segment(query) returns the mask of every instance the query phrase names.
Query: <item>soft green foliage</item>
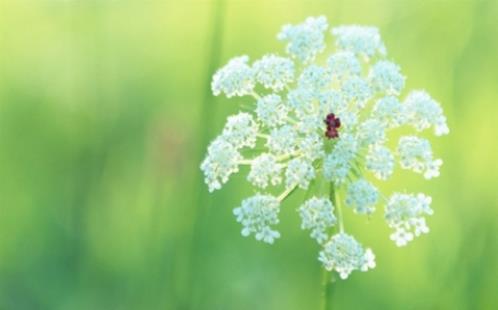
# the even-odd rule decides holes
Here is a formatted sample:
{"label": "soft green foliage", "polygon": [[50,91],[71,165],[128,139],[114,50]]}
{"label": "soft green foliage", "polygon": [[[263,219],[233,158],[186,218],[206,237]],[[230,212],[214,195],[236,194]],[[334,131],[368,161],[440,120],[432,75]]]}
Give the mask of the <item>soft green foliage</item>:
{"label": "soft green foliage", "polygon": [[[243,172],[222,190],[209,195],[198,167],[210,139],[218,133],[227,116],[238,111],[233,99],[247,105],[249,99],[212,97],[209,84],[213,73],[227,58],[244,53],[254,60],[268,51],[283,50],[274,33],[282,24],[300,22],[307,16],[326,15],[331,24],[369,24],[379,26],[384,42],[389,42],[389,55],[403,66],[407,89],[425,89],[442,104],[452,133],[434,144],[434,152],[445,159],[440,177],[430,182],[398,168],[383,191],[399,190],[398,183],[431,195],[438,207],[428,221],[431,233],[400,250],[384,239],[392,231],[385,226],[381,211],[370,218],[350,216],[355,208],[344,208],[348,225],[365,246],[375,244],[377,268],[335,284],[330,303],[336,309],[493,309],[496,305],[498,210],[497,120],[498,48],[498,4],[495,0],[429,1],[410,0],[314,1],[246,1],[18,0],[4,0],[0,2],[0,309],[318,309],[321,297],[320,266],[315,258],[319,247],[308,240],[310,232],[299,229],[300,216],[292,207],[281,211],[279,231],[287,235],[271,247],[240,237],[240,225],[233,220],[232,208],[252,192]],[[307,197],[297,194],[289,205],[299,206]]]}

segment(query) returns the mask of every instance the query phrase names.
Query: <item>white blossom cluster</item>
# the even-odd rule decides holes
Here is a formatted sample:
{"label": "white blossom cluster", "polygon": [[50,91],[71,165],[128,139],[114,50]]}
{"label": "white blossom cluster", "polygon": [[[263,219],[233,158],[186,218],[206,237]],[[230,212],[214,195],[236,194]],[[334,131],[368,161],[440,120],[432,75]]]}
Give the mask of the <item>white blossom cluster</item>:
{"label": "white blossom cluster", "polygon": [[364,249],[362,245],[351,236],[345,233],[340,232],[330,238],[330,239],[324,246],[319,255],[319,260],[323,263],[325,268],[330,271],[334,270],[337,271],[342,279],[346,279],[353,270],[366,271],[375,267],[375,257],[370,248]]}
{"label": "white blossom cluster", "polygon": [[242,201],[242,205],[234,210],[234,214],[238,222],[242,223],[244,227],[242,230],[242,236],[248,236],[252,233],[254,233],[257,240],[261,240],[268,243],[273,243],[274,239],[280,237],[280,232],[271,229],[270,225],[278,224],[279,221],[278,216],[280,203],[278,199],[270,195],[264,195],[258,194]]}
{"label": "white blossom cluster", "polygon": [[[424,90],[405,91],[406,79],[399,66],[387,57],[387,50],[376,27],[355,25],[330,28],[325,17],[308,17],[302,24],[285,25],[277,36],[285,45],[286,56],[270,53],[252,62],[246,55],[233,58],[214,74],[211,86],[214,96],[223,94],[227,97],[249,96],[253,105],[229,117],[220,135],[211,142],[201,166],[209,192],[220,189],[234,172],[247,171],[247,179],[255,188],[255,195],[246,199],[234,211],[237,221],[242,224],[242,236],[254,235],[256,239],[271,244],[281,235],[276,228],[281,203],[299,188],[313,194],[298,209],[302,229],[307,230],[322,248],[318,258],[327,270],[335,270],[345,280],[353,270],[367,271],[375,266],[375,256],[371,250],[362,246],[352,235],[345,233],[341,206],[343,202],[354,214],[372,216],[380,203],[385,206],[384,219],[393,231],[390,237],[398,246],[404,246],[415,237],[428,232],[426,216],[432,215],[431,198],[422,194],[395,193],[385,199],[374,183],[390,179],[398,167],[418,173],[428,180],[438,176],[443,160],[435,158],[428,138],[415,135],[425,134],[430,128],[437,137],[449,133],[442,107]],[[326,44],[329,37],[336,41],[328,51]],[[328,189],[325,195],[323,183]]]}
{"label": "white blossom cluster", "polygon": [[389,237],[399,246],[404,246],[416,236],[429,232],[429,229],[426,224],[425,215],[431,215],[434,211],[430,208],[431,198],[423,194],[411,195],[395,193],[390,198],[386,206],[385,218],[389,226],[396,231]]}
{"label": "white blossom cluster", "polygon": [[375,186],[374,186],[364,179],[359,179],[359,180],[352,182],[347,191],[347,195],[345,201],[347,205],[353,208],[356,213],[361,214],[372,214],[375,210],[375,206],[378,200],[379,193]]}
{"label": "white blossom cluster", "polygon": [[310,229],[311,233],[310,236],[315,239],[321,244],[328,239],[327,231],[328,228],[334,226],[336,222],[336,218],[334,214],[334,207],[329,199],[324,197],[320,198],[313,197],[305,202],[299,209],[300,216],[302,221],[301,225],[302,229]]}

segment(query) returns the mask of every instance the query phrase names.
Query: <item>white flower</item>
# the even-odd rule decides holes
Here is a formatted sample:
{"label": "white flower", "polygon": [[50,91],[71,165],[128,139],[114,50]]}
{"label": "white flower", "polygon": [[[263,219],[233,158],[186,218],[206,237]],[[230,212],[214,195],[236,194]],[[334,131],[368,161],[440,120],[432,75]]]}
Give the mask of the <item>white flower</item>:
{"label": "white flower", "polygon": [[393,234],[389,237],[395,242],[397,246],[403,246],[413,240],[414,236],[418,236],[424,233],[428,233],[429,229],[426,224],[424,216],[433,214],[433,210],[430,208],[431,198],[422,194],[412,195],[414,194],[406,194],[394,193],[390,198],[385,209],[385,218],[390,228],[395,230]]}
{"label": "white flower", "polygon": [[251,167],[250,173],[248,175],[247,180],[256,186],[263,189],[267,187],[270,182],[273,185],[277,185],[281,183],[282,179],[281,175],[282,165],[278,163],[274,156],[269,154],[262,154],[253,160]]}
{"label": "white flower", "polygon": [[302,117],[311,114],[316,111],[316,107],[314,103],[316,101],[317,97],[313,91],[309,89],[303,88],[297,88],[288,92],[287,96],[287,100],[290,107],[294,109],[295,112],[298,117]]}
{"label": "white flower", "polygon": [[368,248],[365,250],[364,259],[363,257],[364,263],[361,267],[360,270],[364,272],[374,268],[376,267],[375,256],[373,252],[370,248]]}
{"label": "white flower", "polygon": [[358,123],[358,113],[355,111],[343,111],[337,113],[341,121],[341,125],[344,129],[344,131],[348,130],[350,132],[354,132]]}
{"label": "white flower", "polygon": [[334,214],[334,207],[332,203],[329,199],[322,197],[321,198],[313,197],[312,198],[303,203],[298,210],[302,221],[301,224],[301,228],[311,230],[310,236],[319,243],[323,243],[328,238],[327,229],[335,225],[336,223],[336,218]]}
{"label": "white flower", "polygon": [[257,103],[256,109],[256,113],[258,118],[265,126],[273,128],[277,126],[282,125],[286,122],[287,115],[289,111],[288,106],[283,103],[281,97],[274,94],[270,94],[259,99]]}
{"label": "white flower", "polygon": [[307,136],[301,140],[299,144],[299,148],[302,152],[302,156],[311,161],[315,161],[315,160],[323,158],[325,154],[324,148],[323,144],[324,144],[322,135],[319,135],[315,133],[305,135]]}
{"label": "white flower", "polygon": [[437,136],[448,134],[449,130],[446,123],[446,119],[439,104],[434,100],[424,91],[411,91],[405,100],[404,109],[404,113],[406,114],[407,120],[416,130],[421,131],[430,127],[433,126],[436,137]]}
{"label": "white flower", "polygon": [[[281,235],[273,226],[277,224],[280,207],[292,193],[305,189],[311,197],[298,208],[302,226],[323,248],[318,257],[327,270],[336,270],[343,279],[355,270],[365,271],[375,267],[375,257],[370,249],[366,249],[351,235],[344,233],[344,216],[352,213],[372,215],[382,194],[379,190],[382,186],[367,180],[367,169],[379,181],[384,181],[393,176],[396,158],[400,167],[421,174],[427,179],[438,176],[442,160],[435,158],[429,140],[415,136],[413,132],[432,128],[436,136],[449,133],[443,112],[439,104],[424,91],[411,91],[402,103],[399,97],[404,90],[406,80],[399,66],[385,57],[387,53],[377,28],[356,25],[335,27],[328,39],[335,39],[335,48],[315,62],[321,52],[325,52],[325,33],[329,27],[324,16],[307,18],[303,23],[283,26],[277,38],[284,42],[288,58],[267,53],[251,65],[247,56],[233,58],[214,74],[211,86],[214,95],[224,94],[228,97],[250,95],[252,100],[243,100],[243,111],[229,117],[221,135],[210,144],[201,167],[209,191],[219,190],[242,165],[248,168],[247,181],[257,190],[265,190],[265,194],[257,194],[244,200],[234,212],[245,236],[253,234],[257,240],[271,243]],[[426,216],[432,214],[431,199],[423,194],[416,195],[395,193],[389,198],[385,207],[385,219],[392,232],[389,237],[400,246],[405,245],[417,236],[428,232]],[[394,137],[401,135],[395,152],[386,147],[394,128]],[[342,203],[354,211],[343,214],[338,207]],[[330,231],[337,221],[339,233],[330,237]],[[330,200],[321,196],[326,190],[332,194]],[[343,197],[334,193],[346,193]]]}
{"label": "white flower", "polygon": [[394,157],[389,149],[384,146],[380,145],[371,145],[366,157],[366,168],[373,172],[374,176],[380,180],[386,180],[392,175],[394,168]]}
{"label": "white flower", "polygon": [[233,210],[234,215],[236,216],[236,220],[244,226],[241,232],[244,237],[251,235],[249,234],[254,234],[256,239],[272,244],[275,239],[280,237],[280,232],[271,229],[271,225],[275,225],[279,223],[278,215],[280,208],[280,204],[277,198],[270,195],[255,194],[257,195],[243,200],[241,206]]}
{"label": "white flower", "polygon": [[383,123],[376,119],[368,119],[359,125],[357,136],[360,146],[365,147],[370,145],[383,143],[385,140],[385,127]]}
{"label": "white flower", "polygon": [[312,165],[308,160],[301,158],[295,158],[288,163],[287,169],[285,173],[286,181],[286,187],[290,188],[296,185],[303,189],[307,189],[311,180],[315,179],[315,173],[314,169]]}
{"label": "white flower", "polygon": [[314,60],[315,56],[325,48],[324,37],[324,32],[328,27],[327,21],[324,15],[316,18],[312,17],[307,18],[304,23],[296,25],[290,25],[290,24],[283,26],[281,31],[277,37],[279,40],[288,41],[286,48],[286,52],[293,57],[304,63],[306,63]]}
{"label": "white flower", "polygon": [[386,55],[386,50],[381,38],[378,29],[374,27],[353,25],[351,26],[340,26],[332,29],[332,33],[336,38],[336,45],[339,49],[349,51],[359,55],[362,55],[366,57],[371,57],[377,55]]}
{"label": "white flower", "polygon": [[341,89],[346,100],[348,101],[352,101],[356,103],[358,108],[360,109],[364,108],[367,100],[371,98],[372,94],[371,88],[366,80],[360,77],[354,76],[345,81]]}
{"label": "white flower", "polygon": [[257,133],[258,133],[258,124],[254,120],[251,114],[243,112],[228,117],[227,122],[223,130],[222,135],[225,139],[235,147],[239,149],[243,147],[248,147],[252,148],[255,146]]}
{"label": "white flower", "polygon": [[283,127],[276,128],[271,131],[270,136],[267,142],[267,147],[273,154],[278,155],[285,155],[289,154],[294,153],[297,145],[297,133],[292,126],[288,125],[281,126]]}
{"label": "white flower", "polygon": [[405,77],[401,74],[399,66],[389,61],[381,60],[376,63],[370,70],[369,77],[373,86],[376,91],[384,93],[390,95],[398,95],[404,87],[405,81]]}
{"label": "white flower", "polygon": [[320,105],[320,111],[321,115],[326,115],[329,113],[334,113],[338,114],[345,111],[347,108],[347,103],[343,96],[341,92],[337,90],[331,89],[332,90],[321,91],[318,97]]}
{"label": "white flower", "polygon": [[348,206],[353,208],[356,213],[361,214],[372,214],[375,210],[375,205],[377,202],[379,196],[378,191],[374,186],[364,179],[361,179],[354,182],[349,186],[345,202]]}
{"label": "white flower", "polygon": [[398,146],[398,153],[400,157],[400,164],[403,169],[409,169],[417,173],[424,173],[424,178],[429,179],[439,176],[439,169],[442,164],[442,159],[433,159],[433,156],[431,146],[428,140],[414,136],[405,136],[400,138]]}
{"label": "white flower", "polygon": [[428,161],[426,165],[426,169],[424,173],[424,177],[427,179],[429,179],[437,177],[440,175],[440,168],[443,162],[441,159],[435,159],[437,160],[429,161]]}
{"label": "white flower", "polygon": [[[301,115],[295,125],[296,130],[305,138],[316,136],[318,132],[322,131],[323,125],[322,119],[318,117],[315,113],[311,113],[313,114]],[[320,134],[320,138],[323,139],[323,138]]]}
{"label": "white flower", "polygon": [[353,270],[367,271],[367,270],[375,267],[375,257],[373,253],[370,249],[364,249],[360,243],[354,239],[354,237],[344,233],[340,233],[333,236],[324,246],[322,251],[320,252],[319,259],[327,270],[330,271],[334,270],[339,273],[341,279],[346,279]]}
{"label": "white flower", "polygon": [[242,157],[235,147],[234,147],[224,139],[220,137],[213,141],[208,148],[208,155],[201,164],[201,168],[205,175],[205,181],[208,186],[210,192],[221,188],[221,185],[227,182],[229,177],[232,173],[239,172],[238,164]]}
{"label": "white flower", "polygon": [[257,81],[266,88],[268,88],[278,92],[282,90],[290,83],[294,80],[294,74],[295,70],[294,63],[290,59],[270,54],[264,56],[253,64],[254,73]]}
{"label": "white flower", "polygon": [[355,157],[357,149],[357,141],[353,136],[349,135],[343,135],[339,140],[335,146],[332,152],[325,157],[323,169],[324,177],[328,180],[333,182],[338,185],[344,182],[350,171],[351,167],[352,159]]}
{"label": "white flower", "polygon": [[327,60],[327,65],[333,77],[335,77],[340,80],[345,78],[349,76],[358,76],[361,72],[361,65],[358,59],[353,53],[349,52],[340,51],[331,55]]}
{"label": "white flower", "polygon": [[223,93],[229,98],[235,96],[242,96],[251,94],[255,85],[254,78],[254,73],[251,67],[247,63],[249,60],[248,56],[244,56],[236,57],[230,60],[227,65],[220,69],[214,74],[211,86],[214,95],[216,96]]}
{"label": "white flower", "polygon": [[377,119],[384,123],[388,128],[396,128],[400,126],[405,123],[405,117],[404,112],[400,102],[396,97],[392,96],[388,96],[382,98],[377,101],[374,107],[372,112],[372,116]]}
{"label": "white flower", "polygon": [[301,88],[309,89],[311,90],[318,91],[330,85],[331,81],[331,77],[329,73],[325,68],[315,65],[310,65],[304,69],[299,78],[298,83]]}

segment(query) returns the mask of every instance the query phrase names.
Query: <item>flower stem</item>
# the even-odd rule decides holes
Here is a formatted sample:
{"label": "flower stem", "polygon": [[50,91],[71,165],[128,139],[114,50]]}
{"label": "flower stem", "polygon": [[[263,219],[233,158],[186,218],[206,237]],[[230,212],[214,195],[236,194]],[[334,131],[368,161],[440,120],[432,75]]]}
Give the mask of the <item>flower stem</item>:
{"label": "flower stem", "polygon": [[253,161],[252,159],[242,159],[244,160],[239,160],[238,163],[240,165],[252,165]]}
{"label": "flower stem", "polygon": [[254,91],[251,93],[249,94],[257,100],[260,100],[261,98],[261,96]]}
{"label": "flower stem", "polygon": [[284,192],[277,197],[278,201],[282,202],[284,200],[289,196],[290,196],[295,189],[297,189],[297,185],[295,185],[295,186],[287,188]]}
{"label": "flower stem", "polygon": [[337,210],[337,215],[339,226],[339,231],[342,233],[344,233],[344,228],[343,217],[342,208],[339,196],[337,194],[336,196],[337,198],[335,202],[334,200],[334,204]]}
{"label": "flower stem", "polygon": [[[322,284],[323,288],[322,293],[322,302],[321,309],[326,310],[330,309],[330,304],[329,302],[332,296],[333,292],[333,286],[332,277],[331,273],[322,267]],[[332,203],[338,209],[337,215],[339,222],[339,228],[341,232],[343,231],[342,216],[342,212],[338,211],[340,210],[338,206],[337,200],[337,195],[334,183],[330,182],[329,198]]]}
{"label": "flower stem", "polygon": [[257,133],[256,136],[260,138],[262,138],[267,140],[271,137],[269,135],[260,133]]}
{"label": "flower stem", "polygon": [[322,302],[321,309],[324,310],[329,310],[331,309],[331,305],[330,301],[333,295],[334,289],[334,285],[331,273],[324,268],[322,268],[322,284],[323,288],[322,295]]}

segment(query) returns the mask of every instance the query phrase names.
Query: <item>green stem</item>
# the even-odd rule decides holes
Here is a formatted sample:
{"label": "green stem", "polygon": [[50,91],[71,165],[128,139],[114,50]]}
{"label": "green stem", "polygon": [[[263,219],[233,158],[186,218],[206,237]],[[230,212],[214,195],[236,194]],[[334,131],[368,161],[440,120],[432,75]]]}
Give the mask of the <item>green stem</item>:
{"label": "green stem", "polygon": [[[333,287],[332,277],[331,273],[324,268],[322,268],[322,284],[323,288],[322,295],[322,310],[326,310],[330,309],[330,305],[329,301],[331,300],[333,293],[334,285]],[[338,199],[335,186],[333,182],[331,182],[329,192],[329,198],[332,203],[338,209],[337,215],[339,222],[339,228],[342,233],[343,230],[342,211],[338,205]]]}
{"label": "green stem", "polygon": [[334,205],[336,208],[337,212],[337,216],[339,225],[339,229],[340,233],[344,233],[344,228],[343,217],[342,208],[339,196],[337,193],[334,198],[338,197],[337,198],[336,201],[333,201]]}
{"label": "green stem", "polygon": [[321,309],[323,310],[327,310],[329,305],[328,303],[329,295],[331,295],[332,290],[331,283],[329,276],[329,272],[324,268],[322,268],[322,284],[323,288],[322,293],[322,302]]}
{"label": "green stem", "polygon": [[295,186],[287,188],[286,190],[277,197],[278,201],[281,202],[285,200],[288,197],[297,189],[297,185],[295,185]]}
{"label": "green stem", "polygon": [[256,99],[256,100],[260,100],[261,98],[261,96],[255,92],[253,91],[250,95]]}

